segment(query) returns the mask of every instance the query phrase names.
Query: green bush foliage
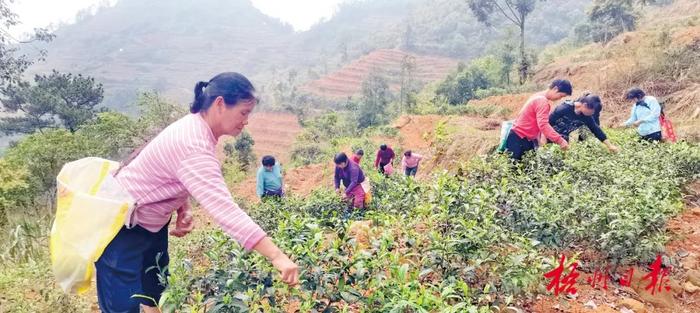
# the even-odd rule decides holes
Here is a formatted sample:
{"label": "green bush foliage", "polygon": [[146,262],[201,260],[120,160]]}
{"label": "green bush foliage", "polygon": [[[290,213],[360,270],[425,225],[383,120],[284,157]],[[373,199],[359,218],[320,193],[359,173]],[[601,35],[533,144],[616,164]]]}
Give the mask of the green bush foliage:
{"label": "green bush foliage", "polygon": [[[515,296],[543,291],[542,274],[553,267],[553,257],[564,251],[595,249],[606,262],[623,264],[647,262],[662,251],[665,240],[665,222],[682,209],[680,187],[700,174],[700,147],[686,143],[672,144],[647,144],[625,134],[613,132],[610,137],[624,149],[618,154],[610,154],[592,140],[576,144],[566,153],[554,146],[543,147],[516,166],[501,154],[472,160],[453,173],[438,174],[427,183],[401,177],[383,178],[370,172],[374,197],[367,211],[342,214],[347,206],[329,190],[318,191],[306,199],[291,198],[252,205],[247,209],[284,250],[291,254],[302,268],[301,288],[289,288],[277,281],[270,265],[260,256],[243,252],[239,246],[218,230],[204,239],[211,268],[200,275],[186,275],[186,263],[176,264],[161,304],[165,310],[187,310],[207,305],[223,312],[283,312],[291,306],[305,312],[330,312],[357,309],[366,312],[487,312],[492,305],[511,304]],[[371,223],[358,228],[358,219]]]}

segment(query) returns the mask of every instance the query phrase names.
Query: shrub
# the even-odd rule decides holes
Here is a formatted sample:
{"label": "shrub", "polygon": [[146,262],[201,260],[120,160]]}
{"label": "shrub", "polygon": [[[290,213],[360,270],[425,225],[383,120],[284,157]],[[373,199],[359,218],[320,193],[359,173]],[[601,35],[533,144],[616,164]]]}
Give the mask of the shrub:
{"label": "shrub", "polygon": [[28,172],[28,190],[32,199],[55,188],[55,179],[62,166],[68,162],[89,156],[102,156],[105,151],[104,147],[95,144],[94,140],[79,133],[72,133],[66,130],[61,129],[40,133],[36,133],[26,137],[6,152],[5,160],[13,165],[24,167]]}
{"label": "shrub", "polygon": [[28,173],[27,170],[14,164],[8,163],[7,161],[0,159],[0,226],[7,225],[9,212],[24,206],[28,201],[26,194],[27,188],[28,187],[27,178]]}
{"label": "shrub", "polygon": [[244,131],[236,139],[233,143],[228,143],[224,146],[224,150],[228,158],[235,158],[235,163],[239,165],[239,170],[245,173],[255,168],[257,162],[256,157],[253,151],[253,147],[255,143],[252,137],[248,132]]}
{"label": "shrub", "polygon": [[[549,256],[565,250],[591,248],[602,254],[601,260],[623,264],[650,261],[663,247],[665,222],[681,209],[680,187],[700,174],[700,146],[683,143],[670,145],[639,143],[635,136],[612,132],[609,137],[624,149],[618,154],[610,154],[592,140],[574,144],[565,155],[557,146],[546,146],[527,156],[522,164],[514,165],[501,154],[466,162],[456,173],[437,173],[432,181],[422,182],[399,175],[385,179],[377,173],[368,173],[373,189],[373,201],[366,211],[344,216],[346,204],[330,190],[319,190],[306,199],[290,198],[262,202],[247,209],[284,251],[290,253],[302,270],[302,281],[299,289],[289,288],[274,280],[271,267],[260,255],[243,253],[240,247],[218,231],[210,235],[206,254],[212,266],[202,275],[187,275],[183,264],[172,264],[181,280],[171,280],[164,299],[164,307],[185,310],[209,305],[234,311],[238,309],[260,312],[282,312],[294,307],[301,311],[341,311],[351,309],[372,312],[401,308],[417,311],[488,311],[493,304],[511,302],[514,296],[533,293],[542,285],[542,274],[553,268]],[[450,140],[445,130],[436,130],[442,140]]]}
{"label": "shrub", "polygon": [[485,89],[491,86],[485,73],[475,68],[468,68],[461,71],[450,75],[439,87],[436,92],[438,96],[442,97],[451,105],[455,105],[462,104],[472,99],[476,98],[476,91],[480,89]]}

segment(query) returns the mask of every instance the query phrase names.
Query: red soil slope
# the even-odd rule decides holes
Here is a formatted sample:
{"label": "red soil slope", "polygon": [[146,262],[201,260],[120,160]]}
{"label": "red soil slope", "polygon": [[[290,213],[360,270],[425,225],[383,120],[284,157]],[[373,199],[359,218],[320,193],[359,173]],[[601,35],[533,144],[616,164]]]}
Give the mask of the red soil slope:
{"label": "red soil slope", "polygon": [[[287,163],[290,158],[291,147],[296,137],[301,130],[297,117],[289,113],[279,113],[257,112],[251,116],[245,130],[249,132],[255,142],[253,148],[255,155],[259,158],[265,155],[273,155],[283,163]],[[228,138],[219,142],[219,157],[223,159],[223,149],[224,143],[233,140]]]}

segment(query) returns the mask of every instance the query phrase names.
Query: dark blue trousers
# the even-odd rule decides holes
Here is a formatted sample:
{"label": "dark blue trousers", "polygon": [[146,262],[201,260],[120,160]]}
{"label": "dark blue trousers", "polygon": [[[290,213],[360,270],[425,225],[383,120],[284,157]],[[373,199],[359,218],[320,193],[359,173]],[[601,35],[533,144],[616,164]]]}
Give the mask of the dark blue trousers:
{"label": "dark blue trousers", "polygon": [[510,154],[510,156],[512,159],[520,161],[525,153],[532,150],[536,148],[535,142],[521,137],[516,134],[512,129],[508,136],[506,141],[505,152]]}
{"label": "dark blue trousers", "polygon": [[[104,252],[95,264],[98,301],[101,311],[107,313],[139,313],[141,304],[149,306],[156,306],[165,287],[160,282],[158,276],[161,271],[157,268],[165,269],[169,262],[168,249],[168,224],[155,234],[137,225],[131,229],[123,227],[107,247]],[[152,300],[144,298],[149,296]]]}
{"label": "dark blue trousers", "polygon": [[642,139],[650,142],[654,142],[655,141],[660,142],[662,139],[662,134],[660,131],[648,135],[642,136],[641,137]]}

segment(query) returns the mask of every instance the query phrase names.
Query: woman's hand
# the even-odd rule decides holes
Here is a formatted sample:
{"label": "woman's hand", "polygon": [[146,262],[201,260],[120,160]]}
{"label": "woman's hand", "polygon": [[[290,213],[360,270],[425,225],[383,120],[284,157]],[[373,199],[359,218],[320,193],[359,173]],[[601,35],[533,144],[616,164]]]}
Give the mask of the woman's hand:
{"label": "woman's hand", "polygon": [[280,273],[284,282],[290,285],[295,285],[299,283],[299,274],[298,265],[289,259],[272,241],[269,237],[265,237],[257,243],[253,249],[267,258]]}
{"label": "woman's hand", "polygon": [[561,141],[560,146],[563,151],[567,151],[569,148],[569,144],[566,140],[562,140],[562,143]]}
{"label": "woman's hand", "polygon": [[186,235],[192,231],[194,227],[194,221],[191,210],[178,210],[176,225],[175,229],[171,230],[170,234],[177,237],[182,237]]}
{"label": "woman's hand", "polygon": [[606,139],[603,143],[611,153],[618,153],[620,150],[620,148],[611,143],[609,139]]}
{"label": "woman's hand", "polygon": [[609,152],[614,153],[618,153],[620,152],[620,148],[611,143],[609,143],[606,139],[606,145],[609,151]]}
{"label": "woman's hand", "polygon": [[274,259],[270,261],[273,265],[280,273],[284,282],[290,285],[297,285],[299,282],[299,269],[297,264],[291,261],[285,254],[281,253]]}

